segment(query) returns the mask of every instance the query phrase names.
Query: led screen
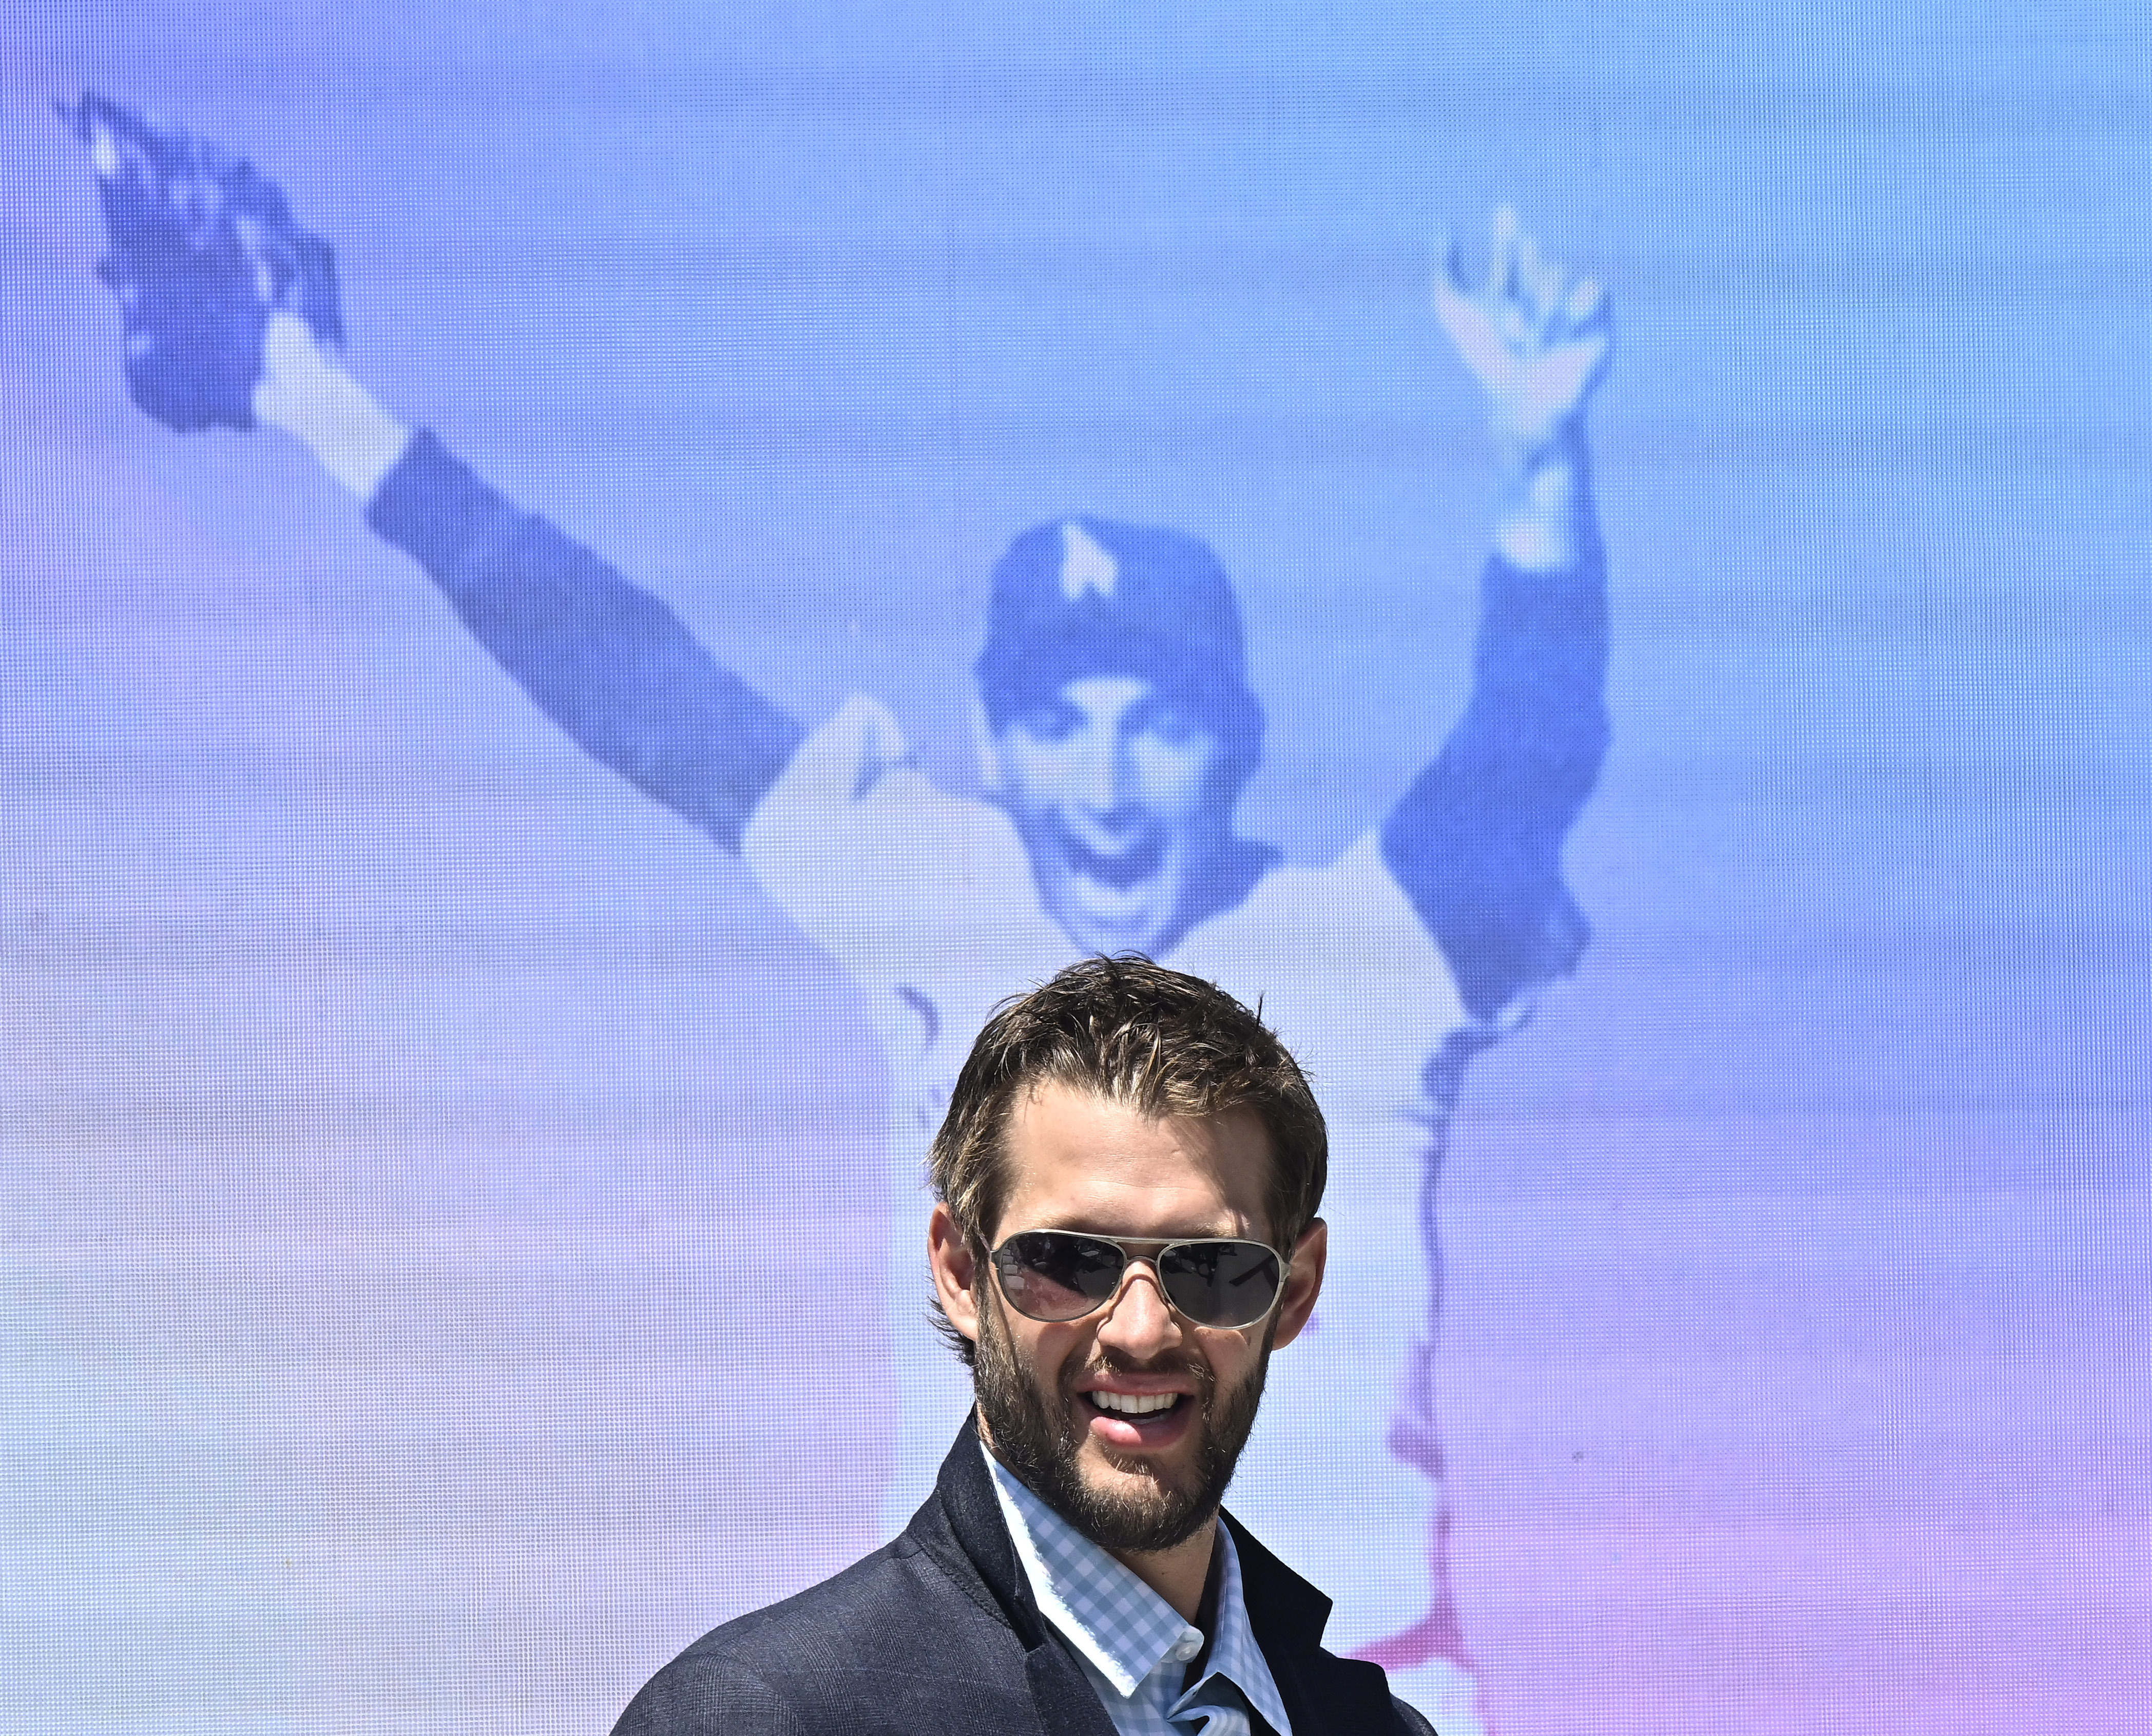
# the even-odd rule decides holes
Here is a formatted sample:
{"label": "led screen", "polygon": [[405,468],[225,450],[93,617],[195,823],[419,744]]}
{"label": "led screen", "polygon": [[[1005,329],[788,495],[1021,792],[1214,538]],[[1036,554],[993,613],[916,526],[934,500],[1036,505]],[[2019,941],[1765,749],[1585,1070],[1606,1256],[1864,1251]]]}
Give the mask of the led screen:
{"label": "led screen", "polygon": [[[6,38],[0,936],[4,936],[0,1723],[36,1731],[598,1730],[684,1644],[885,1542],[929,1489],[969,1386],[925,1320],[925,1144],[987,1009],[1084,952],[1139,947],[1261,1003],[1304,1061],[1332,1119],[1331,1275],[1312,1331],[1282,1349],[1230,1508],[1337,1601],[1331,1643],[1382,1662],[1446,1733],[2142,1730],[2151,1706],[2144,1005],[2152,774],[2144,520],[2152,49],[2133,8],[1332,8],[311,6],[15,7]],[[276,282],[114,243],[98,186],[155,167],[231,201],[195,221],[273,241]],[[277,299],[270,398],[256,391],[256,333],[196,312]]]}

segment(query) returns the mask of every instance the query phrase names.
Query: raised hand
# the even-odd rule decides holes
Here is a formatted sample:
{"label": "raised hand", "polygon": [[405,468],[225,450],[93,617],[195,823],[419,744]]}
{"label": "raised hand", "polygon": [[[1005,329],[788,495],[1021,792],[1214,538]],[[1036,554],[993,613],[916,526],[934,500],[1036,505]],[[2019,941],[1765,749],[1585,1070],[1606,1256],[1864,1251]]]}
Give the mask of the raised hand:
{"label": "raised hand", "polygon": [[91,153],[109,248],[98,270],[119,302],[124,323],[124,363],[130,393],[142,409],[174,429],[253,426],[255,391],[262,374],[264,337],[271,315],[285,311],[302,319],[319,343],[341,345],[343,327],[334,258],[328,244],[297,225],[282,190],[248,165],[184,132],[155,126],[128,107],[93,92],[58,109]]}
{"label": "raised hand", "polygon": [[1565,436],[1579,429],[1584,409],[1610,361],[1613,339],[1611,310],[1597,283],[1573,277],[1544,256],[1510,209],[1504,206],[1494,216],[1487,272],[1478,287],[1467,283],[1454,243],[1446,243],[1433,287],[1435,309],[1461,360],[1486,394],[1495,434],[1512,461],[1528,470]]}

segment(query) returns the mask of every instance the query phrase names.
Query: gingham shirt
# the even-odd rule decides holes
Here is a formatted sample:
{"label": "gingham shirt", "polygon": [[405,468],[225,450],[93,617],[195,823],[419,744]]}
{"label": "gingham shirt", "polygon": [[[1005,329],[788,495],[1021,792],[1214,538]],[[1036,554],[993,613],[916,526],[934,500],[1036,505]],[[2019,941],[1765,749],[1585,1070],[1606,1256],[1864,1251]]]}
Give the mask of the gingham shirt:
{"label": "gingham shirt", "polygon": [[1291,1726],[1270,1671],[1248,1624],[1236,1553],[1226,1526],[1216,1530],[1221,1558],[1216,1632],[1202,1679],[1183,1690],[1188,1663],[1201,1651],[1205,1637],[1125,1566],[1078,1531],[981,1446],[1006,1520],[1042,1615],[1066,1637],[1120,1736],[1251,1736],[1250,1706],[1278,1736],[1291,1736]]}

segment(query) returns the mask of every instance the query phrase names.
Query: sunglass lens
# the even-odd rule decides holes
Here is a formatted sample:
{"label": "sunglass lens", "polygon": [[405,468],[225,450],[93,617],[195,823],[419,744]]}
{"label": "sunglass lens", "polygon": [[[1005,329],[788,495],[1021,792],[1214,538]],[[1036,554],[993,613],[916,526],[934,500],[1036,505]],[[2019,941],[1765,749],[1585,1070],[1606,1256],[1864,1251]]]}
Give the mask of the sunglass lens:
{"label": "sunglass lens", "polygon": [[1206,1327],[1235,1327],[1250,1325],[1266,1316],[1276,1297],[1280,1280],[1279,1261],[1271,1249],[1256,1242],[1238,1241],[1207,1241],[1180,1244],[1166,1251],[1160,1262],[1160,1277],[1169,1299],[1188,1318]]}
{"label": "sunglass lens", "polygon": [[1114,1244],[1066,1232],[1036,1231],[1012,1236],[994,1256],[1003,1292],[1012,1307],[1032,1318],[1048,1322],[1075,1319],[1091,1312],[1115,1291],[1126,1259]]}

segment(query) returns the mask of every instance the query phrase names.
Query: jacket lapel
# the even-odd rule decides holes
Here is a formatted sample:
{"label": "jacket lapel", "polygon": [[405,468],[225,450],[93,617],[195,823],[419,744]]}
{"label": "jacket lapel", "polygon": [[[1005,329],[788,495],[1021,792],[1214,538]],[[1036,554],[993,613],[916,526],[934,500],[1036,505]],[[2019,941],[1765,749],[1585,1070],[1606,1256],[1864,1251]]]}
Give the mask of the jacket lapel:
{"label": "jacket lapel", "polygon": [[[941,1470],[935,1493],[907,1527],[909,1536],[937,1561],[967,1593],[1007,1624],[1025,1648],[1025,1678],[1046,1736],[1116,1736],[1111,1720],[1076,1659],[1043,1617],[1015,1553],[972,1419],[968,1417]],[[1331,1601],[1286,1566],[1228,1514],[1222,1514],[1237,1548],[1250,1627],[1268,1662],[1296,1736],[1388,1732],[1398,1728],[1386,1677],[1373,1663],[1337,1658],[1320,1649]]]}
{"label": "jacket lapel", "polygon": [[1320,1640],[1332,1607],[1329,1599],[1279,1561],[1227,1512],[1220,1515],[1231,1530],[1241,1566],[1243,1596],[1250,1625],[1275,1681],[1295,1736],[1322,1736],[1322,1733],[1381,1733],[1397,1728],[1385,1673],[1373,1663],[1337,1658],[1321,1649]]}
{"label": "jacket lapel", "polygon": [[1018,1562],[972,1419],[968,1416],[941,1470],[934,1496],[916,1515],[907,1531],[972,1596],[1007,1623],[1024,1647],[1026,1678],[1043,1730],[1049,1736],[1117,1736],[1111,1720],[1082,1667],[1039,1613],[1027,1576]]}

